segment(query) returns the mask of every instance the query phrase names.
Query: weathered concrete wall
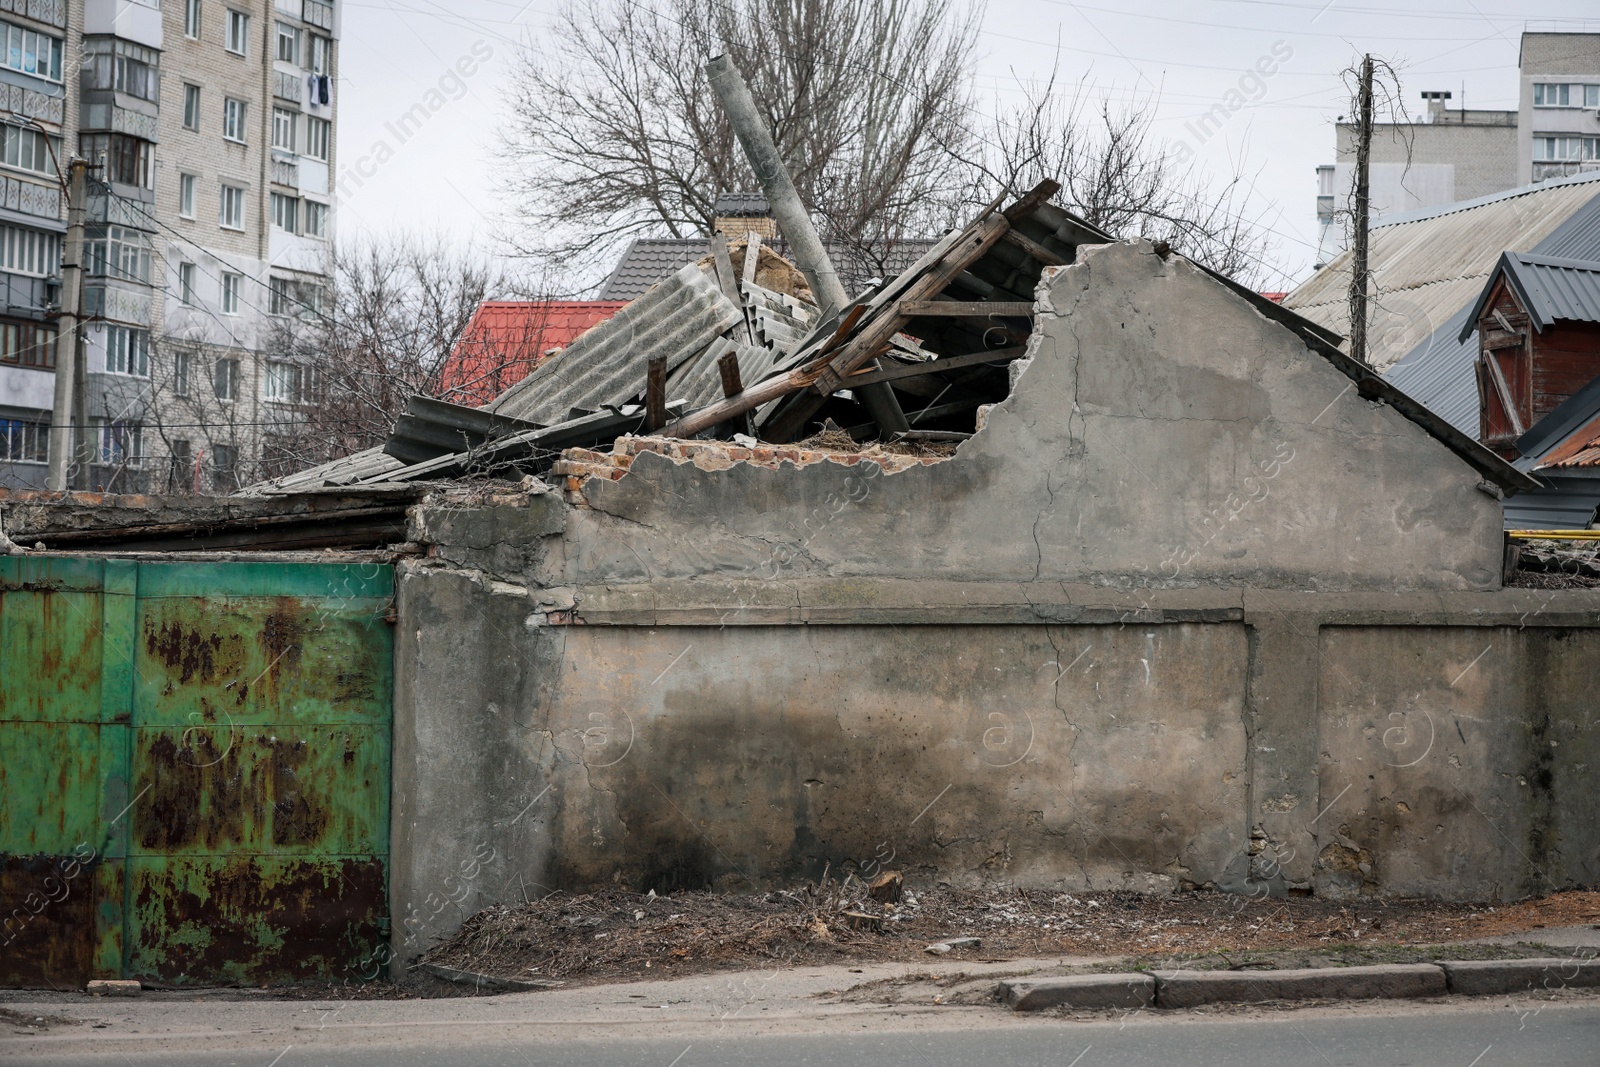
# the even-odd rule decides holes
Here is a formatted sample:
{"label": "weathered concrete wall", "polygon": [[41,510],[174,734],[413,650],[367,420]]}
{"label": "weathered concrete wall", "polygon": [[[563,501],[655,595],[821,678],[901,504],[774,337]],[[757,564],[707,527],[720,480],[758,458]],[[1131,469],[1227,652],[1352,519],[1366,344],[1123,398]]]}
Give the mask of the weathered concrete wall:
{"label": "weathered concrete wall", "polygon": [[1477,488],[1481,478],[1448,449],[1391,408],[1362,399],[1351,381],[1282,327],[1177,256],[1163,259],[1136,242],[1080,250],[1080,263],[1052,273],[1041,287],[1031,358],[1011,395],[950,461],[865,481],[859,470],[830,463],[775,471],[748,464],[711,472],[644,454],[618,483],[593,478],[584,488],[592,507],[570,517],[565,545],[528,576],[538,585],[580,585],[757,572],[779,542],[789,544],[789,574],[1129,583],[1228,584],[1315,589],[1484,589],[1498,586],[1502,554],[1500,503]]}
{"label": "weathered concrete wall", "polygon": [[[590,478],[580,507],[547,493],[516,507],[419,507],[412,532],[434,555],[401,567],[393,858],[395,922],[402,960],[485,903],[608,881],[644,888],[766,886],[891,859],[915,880],[1004,881],[1063,888],[1211,886],[1241,892],[1390,893],[1490,899],[1600,878],[1600,821],[1581,783],[1600,759],[1596,732],[1579,696],[1600,681],[1588,644],[1600,630],[1600,593],[1500,590],[1500,505],[1463,461],[1393,410],[1368,402],[1320,356],[1187,264],[1134,244],[1084,251],[1082,263],[1047,278],[1033,354],[1014,391],[951,460],[888,474],[859,460],[770,469],[742,462],[715,471],[645,452],[619,481]],[[1417,760],[1419,708],[1441,735]]]}

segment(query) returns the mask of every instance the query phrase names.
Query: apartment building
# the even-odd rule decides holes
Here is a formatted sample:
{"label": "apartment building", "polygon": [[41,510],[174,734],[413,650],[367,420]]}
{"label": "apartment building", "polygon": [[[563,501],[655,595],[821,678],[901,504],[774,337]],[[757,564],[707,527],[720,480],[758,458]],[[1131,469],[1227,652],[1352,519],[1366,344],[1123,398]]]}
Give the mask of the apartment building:
{"label": "apartment building", "polygon": [[[80,484],[122,491],[226,491],[272,467],[274,443],[291,434],[316,385],[316,368],[283,353],[303,348],[282,341],[322,306],[331,233],[339,5],[312,0],[0,0],[0,32],[21,36],[22,71],[14,35],[0,71],[10,109],[0,116],[0,180],[7,182],[0,264],[11,297],[0,340],[12,346],[0,353],[0,485],[42,485],[55,362],[71,349],[55,337],[65,205],[61,175],[73,153],[94,165],[87,203],[82,335],[93,462]],[[12,182],[34,187],[12,195]]]}
{"label": "apartment building", "polygon": [[[1421,122],[1375,124],[1370,157],[1369,195],[1373,217],[1390,216],[1488,196],[1551,178],[1600,168],[1600,33],[1523,32],[1518,59],[1519,107],[1515,110],[1467,109],[1450,91],[1428,90],[1419,95],[1425,114]],[[1317,267],[1325,264],[1345,248],[1349,201],[1352,192],[1358,132],[1356,124],[1342,119],[1336,125],[1336,162],[1317,167],[1319,242]]]}

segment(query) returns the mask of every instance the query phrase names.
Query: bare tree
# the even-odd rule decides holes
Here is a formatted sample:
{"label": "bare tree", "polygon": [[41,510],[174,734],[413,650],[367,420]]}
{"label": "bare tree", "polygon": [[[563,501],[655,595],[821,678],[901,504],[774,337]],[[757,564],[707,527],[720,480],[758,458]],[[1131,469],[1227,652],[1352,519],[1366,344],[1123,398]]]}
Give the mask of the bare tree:
{"label": "bare tree", "polygon": [[[264,474],[271,477],[382,443],[412,394],[439,395],[441,374],[453,348],[482,301],[527,297],[529,288],[505,261],[475,249],[456,246],[443,236],[399,235],[345,243],[332,252],[326,273],[332,279],[330,289],[293,288],[275,298],[280,304],[265,340],[268,386],[279,403],[272,409],[280,425],[264,425]],[[485,355],[475,364],[485,376],[503,373],[502,362]]]}
{"label": "bare tree", "polygon": [[718,194],[758,187],[703,72],[709,57],[726,52],[741,70],[768,119],[804,203],[816,214],[824,239],[874,246],[904,235],[935,232],[956,218],[945,146],[967,144],[975,10],[947,0],[661,0],[651,6],[631,0],[606,0],[590,5],[567,2],[548,39],[528,43],[519,54],[511,105],[506,192],[529,231],[542,236],[530,252],[604,253],[624,237],[645,233],[685,236],[709,233]]}
{"label": "bare tree", "polygon": [[1248,283],[1258,282],[1273,269],[1268,260],[1271,239],[1260,218],[1247,215],[1248,184],[1242,163],[1218,183],[1182,161],[1186,154],[1154,135],[1154,99],[1140,97],[1121,104],[1096,93],[1085,78],[1065,92],[1059,82],[1059,67],[1039,88],[1027,88],[1022,104],[998,111],[977,154],[953,145],[952,153],[985,179],[985,184],[1018,195],[1046,177],[1061,182],[1063,204],[1117,237],[1141,237],[1169,243],[1183,255]]}

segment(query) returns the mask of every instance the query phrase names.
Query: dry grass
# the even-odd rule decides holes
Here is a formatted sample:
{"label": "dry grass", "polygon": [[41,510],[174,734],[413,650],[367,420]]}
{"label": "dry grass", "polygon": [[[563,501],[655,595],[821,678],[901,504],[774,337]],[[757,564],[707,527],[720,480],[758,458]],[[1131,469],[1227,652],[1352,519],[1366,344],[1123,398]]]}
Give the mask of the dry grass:
{"label": "dry grass", "polygon": [[[1376,899],[1340,902],[1309,898],[1262,900],[1212,893],[1186,893],[1162,898],[1117,892],[1070,895],[999,888],[973,893],[946,887],[908,893],[897,907],[867,900],[860,884],[825,882],[801,890],[749,895],[683,892],[665,898],[610,889],[582,895],[557,894],[525,905],[491,907],[471,918],[457,935],[427,953],[426,960],[492,975],[594,981],[642,977],[669,977],[725,968],[830,962],[926,961],[925,945],[952,936],[979,936],[982,947],[965,958],[999,959],[1059,955],[1154,956],[1375,946],[1429,945],[1511,933],[1535,933],[1541,927],[1600,923],[1600,892],[1571,891],[1539,900],[1496,906]],[[848,909],[880,916],[883,932],[854,929],[841,912]]]}

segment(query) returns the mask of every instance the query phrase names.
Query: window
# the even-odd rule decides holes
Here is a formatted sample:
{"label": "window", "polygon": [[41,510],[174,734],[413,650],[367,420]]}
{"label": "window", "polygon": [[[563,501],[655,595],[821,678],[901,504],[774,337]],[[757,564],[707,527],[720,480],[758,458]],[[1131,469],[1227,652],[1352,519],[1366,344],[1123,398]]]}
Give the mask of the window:
{"label": "window", "polygon": [[269,281],[269,314],[276,315],[288,315],[293,312],[294,306],[290,279],[279,277],[272,277]]}
{"label": "window", "polygon": [[150,280],[151,262],[151,242],[148,234],[118,225],[91,226],[86,233],[85,250],[87,270],[91,276],[116,278],[148,284]]}
{"label": "window", "polygon": [[220,225],[225,228],[234,229],[244,229],[245,190],[239,187],[223,184],[221,190]]}
{"label": "window", "polygon": [[150,142],[123,134],[80,134],[80,152],[91,161],[104,163],[104,177],[110,181],[145,188],[151,188],[153,147]]}
{"label": "window", "polygon": [[179,349],[174,354],[173,382],[172,389],[175,396],[180,397],[189,397],[191,363],[192,355],[189,350]]}
{"label": "window", "polygon": [[43,463],[48,461],[48,424],[41,422],[16,419],[0,419],[0,461],[11,462],[32,462]]}
{"label": "window", "polygon": [[1539,162],[1576,162],[1600,159],[1600,138],[1579,136],[1534,136],[1533,141],[1533,160]]}
{"label": "window", "polygon": [[195,285],[196,265],[191,262],[183,262],[178,265],[178,296],[181,303],[187,306],[194,306],[196,302],[195,297]]}
{"label": "window", "polygon": [[233,358],[219,358],[215,364],[213,386],[214,395],[219,399],[227,401],[237,400],[240,361]]}
{"label": "window", "polygon": [[212,483],[213,491],[223,493],[235,492],[239,487],[237,446],[213,444],[211,449],[212,465]]}
{"label": "window", "polygon": [[273,226],[289,233],[298,233],[298,212],[299,200],[294,197],[274,192],[269,195]]}
{"label": "window", "polygon": [[313,395],[314,374],[313,369],[285,361],[270,360],[265,363],[263,388],[264,399],[270,402],[302,404],[310,402]]}
{"label": "window", "polygon": [[296,147],[297,112],[279,107],[273,107],[272,147],[294,152]]}
{"label": "window", "polygon": [[194,39],[199,39],[201,28],[201,0],[184,0],[184,30],[185,36]]}
{"label": "window", "polygon": [[1594,84],[1566,83],[1535,83],[1533,87],[1533,106],[1538,107],[1600,107],[1600,85]]}
{"label": "window", "polygon": [[62,65],[63,45],[61,40],[23,27],[0,22],[0,41],[4,46],[2,62],[9,68],[56,82],[62,81]]}
{"label": "window", "polygon": [[189,174],[180,174],[178,213],[181,217],[191,219],[195,218],[195,195],[197,179],[195,175]]}
{"label": "window", "polygon": [[56,234],[6,225],[0,227],[0,269],[10,272],[45,277],[57,274],[60,268],[61,237]]}
{"label": "window", "polygon": [[247,105],[245,101],[229,97],[224,99],[223,138],[241,143],[246,140],[246,117]]}
{"label": "window", "polygon": [[6,124],[0,126],[0,161],[11,167],[56,176],[56,154],[53,139],[32,128]]}
{"label": "window", "polygon": [[305,212],[303,233],[308,236],[323,238],[328,236],[327,229],[328,205],[309,200],[304,201]]}
{"label": "window", "polygon": [[197,131],[200,125],[201,91],[200,86],[192,84],[184,84],[183,128]]}
{"label": "window", "polygon": [[0,363],[47,369],[54,367],[56,358],[57,334],[55,327],[33,322],[0,321]]}
{"label": "window", "polygon": [[239,313],[243,275],[231,272],[223,272],[222,279],[221,309],[223,313],[232,315]]}
{"label": "window", "polygon": [[116,37],[84,37],[81,67],[83,89],[112,90],[151,102],[159,102],[159,54],[156,50]]}
{"label": "window", "polygon": [[100,459],[101,463],[138,467],[144,458],[143,445],[142,422],[127,420],[100,420]]}
{"label": "window", "polygon": [[149,377],[149,330],[108,324],[105,328],[106,342],[105,371],[111,373],[142,377]]}
{"label": "window", "polygon": [[247,54],[249,34],[249,14],[230,9],[227,12],[225,46],[227,50],[242,56]]}
{"label": "window", "polygon": [[312,116],[306,116],[306,155],[326,162],[329,158],[331,124],[328,120]]}
{"label": "window", "polygon": [[333,51],[331,38],[311,33],[309,42],[310,48],[310,68],[313,73],[322,74],[333,74],[331,69]]}
{"label": "window", "polygon": [[276,59],[290,64],[299,65],[299,30],[291,25],[281,22],[276,22]]}

